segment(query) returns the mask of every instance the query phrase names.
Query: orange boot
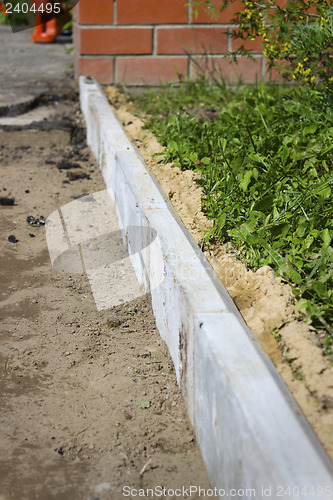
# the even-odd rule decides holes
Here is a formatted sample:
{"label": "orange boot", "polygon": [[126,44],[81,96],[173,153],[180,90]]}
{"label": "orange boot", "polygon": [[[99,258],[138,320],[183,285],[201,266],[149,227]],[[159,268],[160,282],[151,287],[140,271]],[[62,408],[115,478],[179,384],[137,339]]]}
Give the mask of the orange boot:
{"label": "orange boot", "polygon": [[[36,9],[35,16],[35,29],[32,38],[33,42],[38,43],[54,43],[60,33],[63,26],[68,20],[69,16],[62,8],[61,3],[48,0],[35,0]],[[51,13],[46,13],[46,5],[51,5],[54,7]],[[45,9],[45,12],[40,11]]]}

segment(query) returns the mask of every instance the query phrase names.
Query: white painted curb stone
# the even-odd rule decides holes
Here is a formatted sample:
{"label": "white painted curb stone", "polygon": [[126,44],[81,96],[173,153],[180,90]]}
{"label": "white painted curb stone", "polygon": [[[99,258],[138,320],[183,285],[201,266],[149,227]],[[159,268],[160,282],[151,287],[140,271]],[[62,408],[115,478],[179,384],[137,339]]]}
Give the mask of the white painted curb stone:
{"label": "white painted curb stone", "polygon": [[[133,147],[119,123],[99,85],[92,78],[80,77],[81,106],[86,122],[88,143],[97,159],[111,197],[115,201],[120,225],[131,256],[132,238],[136,237],[135,246],[142,245],[143,260],[131,260],[138,279],[151,294],[156,323],[162,338],[166,341],[175,366],[175,370],[198,441],[212,486],[218,488],[220,498],[231,496],[238,498],[262,498],[333,499],[333,472],[332,465],[277,372],[244,322],[237,309],[192,238],[184,228],[146,166],[138,151]],[[154,245],[142,240],[149,231],[142,232],[142,239],[138,230],[132,236],[129,229],[134,226],[149,227],[157,230],[159,245]],[[245,497],[245,489],[253,490]]]}

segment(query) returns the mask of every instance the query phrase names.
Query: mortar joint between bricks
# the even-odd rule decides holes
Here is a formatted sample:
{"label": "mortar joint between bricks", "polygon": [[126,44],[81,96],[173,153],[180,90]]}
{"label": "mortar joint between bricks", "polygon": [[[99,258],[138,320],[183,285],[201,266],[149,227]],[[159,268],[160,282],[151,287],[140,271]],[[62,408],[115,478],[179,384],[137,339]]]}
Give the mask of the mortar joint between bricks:
{"label": "mortar joint between bricks", "polygon": [[264,83],[266,79],[267,67],[267,61],[265,57],[263,55],[261,58],[261,79]]}
{"label": "mortar joint between bricks", "polygon": [[232,29],[229,27],[227,30],[228,35],[227,36],[227,51],[230,52],[232,51]]}
{"label": "mortar joint between bricks", "polygon": [[117,1],[115,0],[113,0],[113,24],[116,25],[117,23]]}
{"label": "mortar joint between bricks", "polygon": [[157,55],[157,28],[155,24],[152,28],[152,55]]}
{"label": "mortar joint between bricks", "polygon": [[116,73],[116,66],[117,68],[116,61],[117,57],[115,56],[113,59],[113,84],[116,84],[117,81],[116,76],[117,76]]}
{"label": "mortar joint between bricks", "polygon": [[188,5],[188,21],[187,21],[190,26],[192,23],[192,5],[190,2]]}

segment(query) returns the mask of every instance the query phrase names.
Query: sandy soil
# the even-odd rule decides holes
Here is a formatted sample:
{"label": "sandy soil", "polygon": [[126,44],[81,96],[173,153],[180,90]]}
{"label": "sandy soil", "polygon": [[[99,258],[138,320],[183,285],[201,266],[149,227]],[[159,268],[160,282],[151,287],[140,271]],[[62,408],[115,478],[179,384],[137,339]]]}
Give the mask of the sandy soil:
{"label": "sandy soil", "polygon": [[[320,346],[322,342],[322,334],[301,322],[296,307],[295,300],[290,287],[279,278],[275,277],[270,267],[265,266],[255,272],[250,270],[231,252],[222,244],[203,248],[203,252],[228,291],[248,325],[258,338],[313,428],[327,453],[333,462],[333,367],[323,355]],[[105,92],[117,115],[132,141],[139,149],[144,159],[178,213],[185,226],[191,233],[197,243],[201,246],[204,235],[212,226],[212,221],[208,220],[201,211],[201,199],[203,191],[195,181],[197,174],[191,171],[182,171],[171,164],[164,164],[151,157],[154,153],[161,152],[163,148],[152,134],[142,128],[144,123],[133,103],[127,100],[114,86],[105,87]],[[279,328],[279,343],[272,334],[273,330]]]}
{"label": "sandy soil", "polygon": [[[51,266],[45,236],[45,226],[35,227],[27,223],[27,216],[46,216],[80,195],[105,189],[104,183],[84,141],[85,133],[77,103],[59,98],[58,106],[50,103],[46,119],[34,124],[16,125],[13,120],[0,127],[0,160],[1,172],[0,197],[15,197],[14,206],[0,206],[0,264],[1,268],[0,311],[1,324],[0,377],[1,408],[0,423],[0,499],[30,500],[35,499],[88,500],[121,499],[123,486],[139,489],[160,486],[174,488],[192,484],[208,488],[209,483],[191,426],[188,422],[166,345],[162,342],[156,329],[149,299],[145,296],[108,310],[97,311],[86,275],[57,273]],[[89,178],[71,180],[66,171],[56,168],[59,161],[77,162]]]}

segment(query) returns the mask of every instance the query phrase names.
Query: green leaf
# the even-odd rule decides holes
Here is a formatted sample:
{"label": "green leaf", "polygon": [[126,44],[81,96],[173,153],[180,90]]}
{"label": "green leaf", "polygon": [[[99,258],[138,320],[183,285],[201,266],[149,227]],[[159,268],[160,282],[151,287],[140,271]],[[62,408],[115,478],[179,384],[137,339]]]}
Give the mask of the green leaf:
{"label": "green leaf", "polygon": [[[226,148],[227,142],[228,141],[224,138],[219,138],[218,143],[218,145],[222,150],[224,152]],[[234,143],[236,140],[236,139],[234,139]],[[239,141],[237,138],[238,144],[239,142]]]}
{"label": "green leaf", "polygon": [[288,145],[289,144],[293,141],[293,137],[289,136],[285,136],[283,139],[283,141],[282,141],[284,145]]}
{"label": "green leaf", "polygon": [[247,190],[248,186],[251,181],[252,175],[252,170],[248,170],[245,174],[243,178],[240,182],[240,187],[245,193]]}
{"label": "green leaf", "polygon": [[290,276],[293,282],[299,285],[302,283],[302,279],[301,274],[294,270],[290,270]]}
{"label": "green leaf", "polygon": [[329,231],[326,227],[321,233],[321,236],[323,240],[324,244],[325,247],[329,247],[330,244],[332,239],[330,235]]}
{"label": "green leaf", "polygon": [[296,232],[298,237],[302,237],[304,236],[309,224],[305,217],[301,217],[298,223]]}
{"label": "green leaf", "polygon": [[289,224],[285,223],[279,223],[281,224],[277,224],[271,227],[270,231],[271,231],[272,236],[278,236],[282,237],[286,235],[290,228]]}
{"label": "green leaf", "polygon": [[264,212],[270,209],[272,209],[272,205],[274,201],[275,197],[273,196],[266,196],[260,200],[254,205],[253,209],[259,211]]}
{"label": "green leaf", "polygon": [[317,128],[317,124],[313,123],[309,125],[304,127],[303,132],[304,135],[307,135],[312,134],[316,132],[318,127]]}
{"label": "green leaf", "polygon": [[328,291],[325,285],[326,284],[319,280],[318,280],[311,282],[311,287],[319,296],[319,297],[323,298],[323,299],[327,297],[328,293]]}
{"label": "green leaf", "polygon": [[224,227],[226,220],[226,214],[224,211],[219,217],[217,220],[217,224],[219,229],[222,229]]}
{"label": "green leaf", "polygon": [[246,242],[251,245],[256,245],[260,242],[260,238],[259,235],[255,234],[247,234],[245,240]]}
{"label": "green leaf", "polygon": [[325,200],[330,198],[331,194],[331,189],[328,185],[318,192],[319,196]]}
{"label": "green leaf", "polygon": [[297,308],[299,311],[306,312],[308,305],[308,300],[301,298],[297,303]]}
{"label": "green leaf", "polygon": [[333,144],[328,146],[327,147],[322,149],[320,153],[321,158],[322,157],[332,150],[333,148]]}
{"label": "green leaf", "polygon": [[261,154],[257,153],[250,153],[248,156],[249,159],[263,165],[267,167],[267,164],[264,157]]}

